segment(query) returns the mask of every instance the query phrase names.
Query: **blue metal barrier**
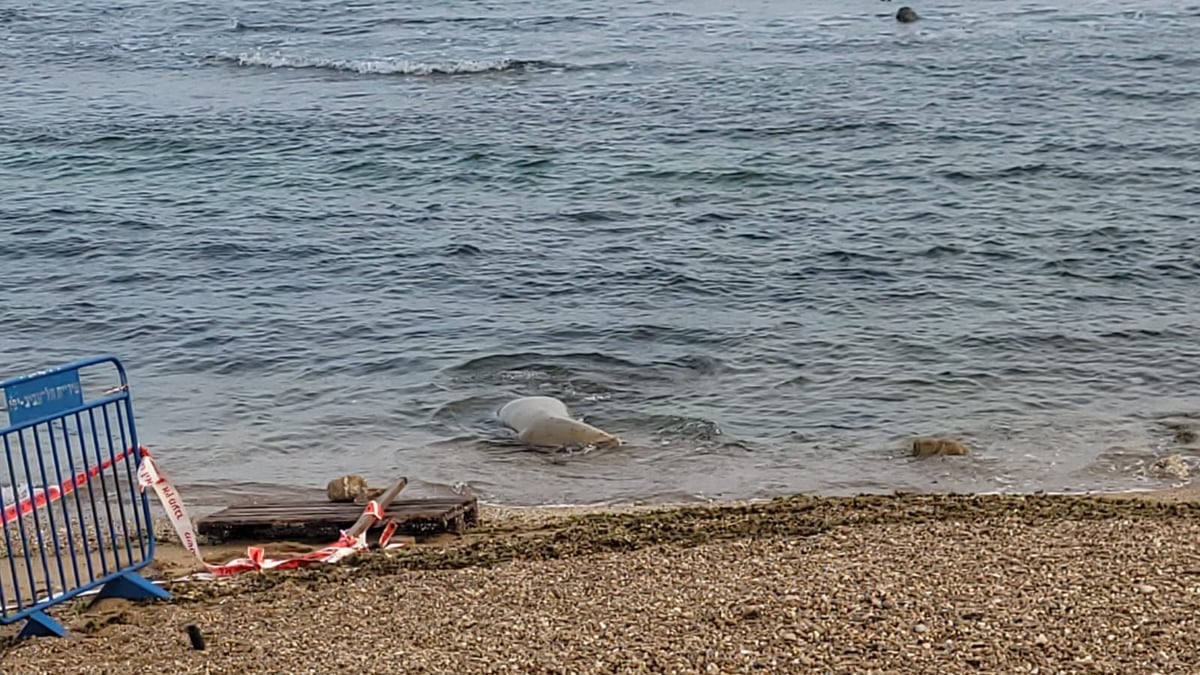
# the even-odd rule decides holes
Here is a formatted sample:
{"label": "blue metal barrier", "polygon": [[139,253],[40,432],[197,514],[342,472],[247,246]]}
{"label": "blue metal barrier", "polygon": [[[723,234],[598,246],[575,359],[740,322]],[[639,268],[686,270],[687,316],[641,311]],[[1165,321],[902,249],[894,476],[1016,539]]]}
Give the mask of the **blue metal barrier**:
{"label": "blue metal barrier", "polygon": [[0,540],[0,625],[26,620],[20,636],[67,635],[64,627],[45,613],[46,609],[99,587],[98,597],[170,599],[171,595],[137,574],[154,559],[154,538],[148,499],[139,489],[136,477],[141,457],[126,372],[117,357],[102,355],[0,382],[8,423],[0,432],[0,526],[3,530]]}

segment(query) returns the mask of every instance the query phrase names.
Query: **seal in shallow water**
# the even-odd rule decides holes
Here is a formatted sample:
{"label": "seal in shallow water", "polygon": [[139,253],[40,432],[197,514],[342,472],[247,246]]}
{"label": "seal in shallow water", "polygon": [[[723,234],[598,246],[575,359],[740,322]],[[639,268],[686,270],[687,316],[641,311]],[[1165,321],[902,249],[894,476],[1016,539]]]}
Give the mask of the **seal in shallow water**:
{"label": "seal in shallow water", "polygon": [[601,447],[622,445],[622,441],[618,437],[571,417],[569,410],[563,402],[555,398],[546,396],[533,396],[515,399],[506,404],[499,410],[498,415],[502,423],[517,432],[518,438],[526,445],[548,447],[579,446],[593,445]]}
{"label": "seal in shallow water", "polygon": [[917,21],[919,17],[913,9],[907,6],[904,6],[899,9],[896,15],[896,20],[903,23],[909,23]]}

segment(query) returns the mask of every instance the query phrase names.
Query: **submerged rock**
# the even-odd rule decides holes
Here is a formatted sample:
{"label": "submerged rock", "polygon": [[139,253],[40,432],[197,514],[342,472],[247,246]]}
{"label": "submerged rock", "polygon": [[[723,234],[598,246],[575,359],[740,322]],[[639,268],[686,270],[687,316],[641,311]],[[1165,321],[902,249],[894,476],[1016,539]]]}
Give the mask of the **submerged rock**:
{"label": "submerged rock", "polygon": [[1179,453],[1159,458],[1150,466],[1150,474],[1156,477],[1165,478],[1186,478],[1190,476],[1192,470]]}
{"label": "submerged rock", "polygon": [[1200,420],[1188,415],[1183,416],[1172,416],[1159,418],[1157,422],[1174,433],[1174,442],[1185,445],[1192,444],[1200,440],[1200,434],[1197,433],[1197,425],[1200,425]]}
{"label": "submerged rock", "polygon": [[967,446],[960,442],[950,439],[927,437],[915,438],[911,443],[911,455],[918,458],[938,456],[961,456],[968,455],[970,451]]}

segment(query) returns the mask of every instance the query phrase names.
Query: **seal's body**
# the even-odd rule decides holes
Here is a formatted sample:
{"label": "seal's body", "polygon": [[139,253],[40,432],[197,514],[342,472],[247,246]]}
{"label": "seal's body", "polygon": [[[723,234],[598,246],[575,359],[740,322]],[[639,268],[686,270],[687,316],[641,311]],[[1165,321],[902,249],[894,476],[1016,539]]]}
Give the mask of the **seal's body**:
{"label": "seal's body", "polygon": [[618,437],[571,417],[569,410],[563,402],[555,398],[546,396],[532,396],[515,399],[506,404],[499,410],[498,415],[502,423],[515,431],[519,439],[526,445],[548,447],[579,446],[617,446],[622,444]]}

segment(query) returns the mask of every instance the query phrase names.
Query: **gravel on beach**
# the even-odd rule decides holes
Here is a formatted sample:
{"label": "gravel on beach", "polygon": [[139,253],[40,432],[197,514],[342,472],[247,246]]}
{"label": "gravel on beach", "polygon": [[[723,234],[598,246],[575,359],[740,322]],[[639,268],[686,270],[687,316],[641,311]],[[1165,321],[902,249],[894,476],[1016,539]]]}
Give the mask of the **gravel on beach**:
{"label": "gravel on beach", "polygon": [[[93,608],[60,613],[78,637],[33,640],[7,646],[0,668],[5,673],[136,672],[152,668],[173,673],[637,673],[830,672],[862,673],[1171,673],[1200,672],[1200,504],[1051,496],[998,497],[904,495],[854,498],[788,498],[765,503],[562,515],[551,512],[487,511],[479,532],[458,540],[388,556],[377,551],[335,566],[292,573],[270,572],[216,585],[176,587],[176,602],[139,606],[111,600]],[[192,651],[184,628],[195,624],[206,637],[207,650]]]}

